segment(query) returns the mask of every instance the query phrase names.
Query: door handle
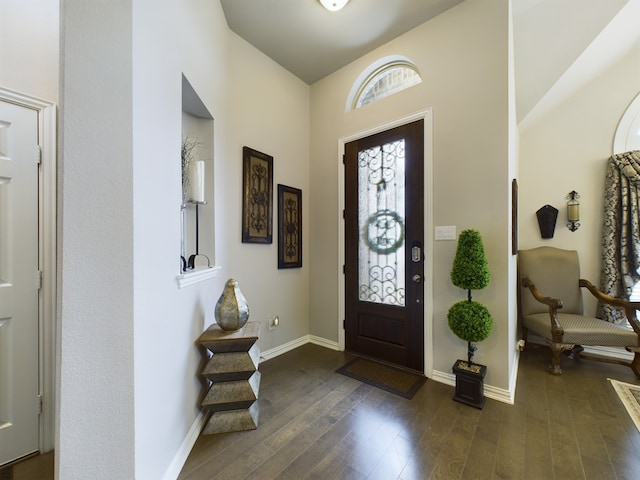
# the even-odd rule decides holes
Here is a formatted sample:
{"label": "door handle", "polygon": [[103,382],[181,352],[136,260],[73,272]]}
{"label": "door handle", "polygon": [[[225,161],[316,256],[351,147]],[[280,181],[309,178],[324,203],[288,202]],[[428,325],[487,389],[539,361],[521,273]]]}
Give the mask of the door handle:
{"label": "door handle", "polygon": [[419,274],[415,274],[414,276],[413,274],[412,280],[416,283],[420,283],[422,280],[422,276]]}

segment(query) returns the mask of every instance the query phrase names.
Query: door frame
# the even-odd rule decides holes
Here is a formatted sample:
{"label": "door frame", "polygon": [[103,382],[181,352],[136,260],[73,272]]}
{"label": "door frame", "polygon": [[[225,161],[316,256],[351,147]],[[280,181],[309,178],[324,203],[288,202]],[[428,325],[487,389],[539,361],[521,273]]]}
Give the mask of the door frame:
{"label": "door frame", "polygon": [[0,86],[0,101],[32,109],[38,112],[38,143],[40,147],[40,161],[38,177],[39,213],[38,223],[39,233],[38,243],[39,269],[42,273],[41,286],[38,302],[38,346],[39,354],[38,371],[39,392],[43,399],[42,410],[39,420],[39,450],[43,452],[54,450],[55,441],[56,357],[57,263],[57,168],[56,164],[57,152],[57,109],[54,103],[4,88]]}
{"label": "door frame", "polygon": [[337,267],[338,277],[337,281],[338,295],[338,349],[343,352],[345,348],[345,332],[344,328],[345,310],[345,277],[342,269],[345,264],[345,228],[343,214],[345,207],[345,176],[343,158],[346,144],[393,128],[420,120],[424,120],[424,241],[423,246],[424,258],[424,375],[431,378],[433,370],[433,346],[432,342],[433,308],[433,239],[432,235],[433,229],[432,211],[433,207],[433,142],[432,109],[428,108],[383,124],[338,139],[338,207],[337,218],[341,220],[338,223],[338,263]]}

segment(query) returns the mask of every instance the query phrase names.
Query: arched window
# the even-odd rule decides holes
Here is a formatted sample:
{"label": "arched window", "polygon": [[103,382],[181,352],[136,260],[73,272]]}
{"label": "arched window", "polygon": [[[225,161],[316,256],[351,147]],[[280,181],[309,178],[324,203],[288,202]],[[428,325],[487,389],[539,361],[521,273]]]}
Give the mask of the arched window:
{"label": "arched window", "polygon": [[347,107],[347,111],[356,109],[401,91],[422,82],[422,80],[415,65],[409,60],[403,57],[395,56],[384,58],[368,67],[359,77],[352,88]]}
{"label": "arched window", "polygon": [[[629,106],[623,115],[620,121],[615,134],[613,152],[614,154],[634,150],[640,150],[640,94],[638,94]],[[635,284],[629,297],[630,302],[636,302],[640,301],[640,282]],[[631,330],[631,325],[627,323],[621,324]]]}
{"label": "arched window", "polygon": [[640,94],[638,94],[625,111],[619,123],[614,137],[613,154],[621,153],[634,150],[640,150]]}

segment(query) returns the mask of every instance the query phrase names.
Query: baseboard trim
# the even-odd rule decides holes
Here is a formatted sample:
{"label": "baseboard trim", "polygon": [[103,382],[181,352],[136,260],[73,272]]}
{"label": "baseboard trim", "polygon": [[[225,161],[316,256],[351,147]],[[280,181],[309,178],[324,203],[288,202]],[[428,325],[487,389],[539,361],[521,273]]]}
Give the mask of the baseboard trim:
{"label": "baseboard trim", "polygon": [[261,351],[260,358],[261,361],[265,361],[276,357],[301,346],[309,342],[308,335],[291,341],[284,344],[262,352]]}
{"label": "baseboard trim", "polygon": [[337,351],[340,351],[340,348],[338,342],[328,340],[324,338],[312,335],[308,335],[309,339],[309,343],[310,343],[330,349]]}
{"label": "baseboard trim", "polygon": [[[623,347],[591,346],[584,346],[584,352],[590,354],[627,361],[632,361],[634,357],[634,354],[626,351]],[[545,346],[548,345],[543,337],[530,333],[527,342]]]}
{"label": "baseboard trim", "polygon": [[[484,384],[484,393],[486,397],[505,403],[513,405],[514,401],[514,396],[510,391],[489,385]],[[434,370],[432,374],[431,379],[440,383],[455,387],[455,375],[451,373],[447,373]]]}
{"label": "baseboard trim", "polygon": [[514,403],[514,396],[510,391],[490,385],[485,385],[485,396],[492,399],[505,403],[513,405]]}
{"label": "baseboard trim", "polygon": [[339,344],[336,342],[312,335],[306,335],[304,336],[260,353],[261,361],[265,361],[276,357],[301,346],[310,343],[334,350],[339,351]]}
{"label": "baseboard trim", "polygon": [[455,375],[434,370],[431,375],[430,379],[438,382],[444,384],[455,387]]}
{"label": "baseboard trim", "polygon": [[590,354],[606,357],[618,359],[628,361],[632,361],[634,357],[634,354],[623,349],[622,347],[618,348],[614,347],[594,346],[584,346],[584,352]]}
{"label": "baseboard trim", "polygon": [[[261,362],[276,357],[305,344],[310,343],[334,350],[339,351],[339,343],[312,335],[306,335],[277,347],[265,351],[261,353]],[[515,363],[512,376],[510,380],[510,389],[508,390],[485,384],[484,391],[486,397],[508,404],[513,404],[515,396],[515,388],[517,377],[517,368],[519,357],[517,354],[514,358]],[[455,387],[455,375],[434,370],[430,378],[435,381]]]}
{"label": "baseboard trim", "polygon": [[520,351],[518,348],[513,358],[513,363],[511,371],[511,375],[509,387],[509,391],[510,393],[509,395],[510,401],[507,403],[514,404],[515,400],[515,396],[517,384],[518,373],[519,367]]}
{"label": "baseboard trim", "polygon": [[187,459],[205,424],[208,416],[202,412],[200,412],[188,432],[172,461],[163,478],[163,480],[176,480],[178,477]]}

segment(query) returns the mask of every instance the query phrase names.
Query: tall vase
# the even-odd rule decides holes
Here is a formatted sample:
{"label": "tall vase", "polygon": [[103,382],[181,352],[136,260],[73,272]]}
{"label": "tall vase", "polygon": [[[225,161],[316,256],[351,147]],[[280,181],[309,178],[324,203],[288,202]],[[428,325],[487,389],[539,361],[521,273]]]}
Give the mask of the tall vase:
{"label": "tall vase", "polygon": [[233,279],[229,279],[226,283],[223,291],[215,307],[214,315],[217,323],[223,331],[235,331],[240,329],[247,323],[249,316],[249,308],[245,298],[238,286],[238,282]]}

